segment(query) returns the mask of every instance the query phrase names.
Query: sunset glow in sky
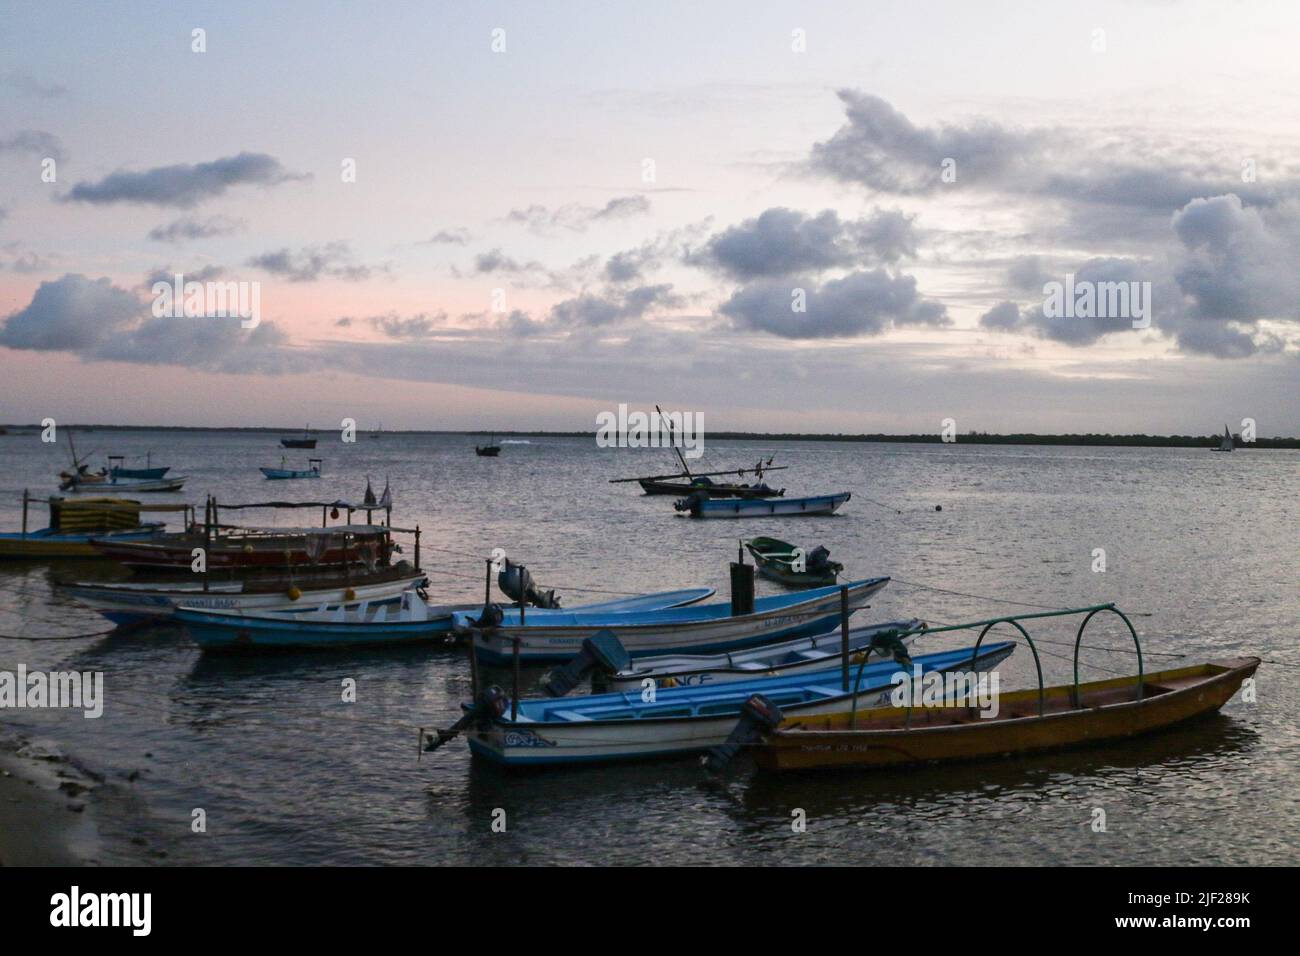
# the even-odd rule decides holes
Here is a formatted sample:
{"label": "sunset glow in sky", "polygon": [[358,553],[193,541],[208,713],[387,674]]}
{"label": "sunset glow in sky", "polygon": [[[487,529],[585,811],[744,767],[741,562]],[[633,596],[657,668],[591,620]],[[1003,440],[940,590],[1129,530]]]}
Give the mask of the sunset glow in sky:
{"label": "sunset glow in sky", "polygon": [[[1300,12],[1294,3],[552,3],[214,4],[199,14],[170,4],[0,3],[0,420],[199,425],[329,425],[345,416],[394,429],[593,429],[596,413],[623,404],[701,410],[712,429],[921,433],[952,417],[960,430],[1212,433],[1254,417],[1261,436],[1300,434]],[[261,323],[152,316],[153,277],[178,273],[201,280],[260,283]],[[1152,324],[1043,316],[1044,284],[1072,275],[1098,282],[1150,282]]]}

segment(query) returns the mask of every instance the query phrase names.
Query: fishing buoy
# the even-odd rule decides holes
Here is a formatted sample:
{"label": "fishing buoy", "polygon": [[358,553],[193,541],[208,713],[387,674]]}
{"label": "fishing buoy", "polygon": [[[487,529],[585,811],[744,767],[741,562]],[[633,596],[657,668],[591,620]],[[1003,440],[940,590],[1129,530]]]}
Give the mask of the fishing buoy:
{"label": "fishing buoy", "polygon": [[942,506],[940,505],[936,505],[935,507],[935,511],[937,512],[941,512],[942,510]]}
{"label": "fishing buoy", "polygon": [[351,602],[356,600],[356,591],[350,587],[345,590],[344,595],[346,601]]}
{"label": "fishing buoy", "polygon": [[291,601],[296,601],[301,597],[302,591],[296,586],[292,586],[287,590],[287,595]]}
{"label": "fishing buoy", "polygon": [[331,519],[337,519],[339,516],[339,512],[338,508],[333,508],[330,513]]}
{"label": "fishing buoy", "polygon": [[246,543],[242,549],[245,554],[249,554],[253,553],[254,549],[250,543]]}

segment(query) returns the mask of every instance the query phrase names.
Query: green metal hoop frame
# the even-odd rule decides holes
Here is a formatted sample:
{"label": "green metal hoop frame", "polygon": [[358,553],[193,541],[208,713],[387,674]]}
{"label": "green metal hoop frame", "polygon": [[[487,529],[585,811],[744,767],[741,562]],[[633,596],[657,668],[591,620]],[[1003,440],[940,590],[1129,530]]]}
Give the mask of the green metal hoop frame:
{"label": "green metal hoop frame", "polygon": [[1129,618],[1113,604],[1107,604],[1091,610],[1080,624],[1076,636],[1073,659],[1073,684],[1071,694],[1072,705],[1077,709],[1079,705],[1079,651],[1084,630],[1093,617],[1102,611],[1111,611],[1120,617],[1127,627],[1134,642],[1137,656],[1138,674],[1136,698],[1139,701],[1143,699],[1144,685],[1144,671],[1141,647],[1135,630]]}

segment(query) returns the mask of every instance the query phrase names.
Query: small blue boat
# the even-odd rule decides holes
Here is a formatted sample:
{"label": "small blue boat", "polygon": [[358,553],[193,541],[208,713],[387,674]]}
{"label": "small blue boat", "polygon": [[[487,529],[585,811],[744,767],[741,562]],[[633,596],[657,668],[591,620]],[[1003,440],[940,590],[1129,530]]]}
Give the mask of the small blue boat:
{"label": "small blue boat", "polygon": [[705,494],[698,493],[682,499],[675,503],[676,511],[688,512],[692,518],[739,518],[830,515],[851,498],[850,491],[830,495],[796,498],[743,499],[711,499]]}
{"label": "small blue boat", "polygon": [[[109,478],[114,479],[126,479],[155,480],[162,479],[170,469],[170,467],[127,468],[123,466],[124,456],[111,454],[108,458],[109,466]],[[147,465],[151,464],[147,457]]]}
{"label": "small blue boat", "polygon": [[[787,717],[834,713],[849,709],[855,694],[843,686],[841,668],[837,667],[791,676],[762,678],[711,685],[659,689],[647,703],[641,691],[572,697],[521,699],[515,712],[511,699],[496,686],[485,690],[473,705],[463,705],[466,738],[474,756],[510,766],[554,765],[680,756],[703,752],[725,743],[737,724],[744,703],[757,692],[776,704]],[[1013,641],[982,645],[977,659],[970,648],[915,656],[906,676],[936,672],[982,672],[993,668],[1016,649]],[[893,660],[850,667],[850,685],[857,684],[857,704],[862,709],[887,705],[901,669]],[[450,737],[446,731],[428,735],[426,749],[434,749]]]}
{"label": "small blue boat", "polygon": [[322,459],[309,459],[307,470],[296,470],[284,468],[268,468],[264,467],[258,468],[267,479],[285,480],[290,479],[304,479],[321,478]]}
{"label": "small blue boat", "polygon": [[[415,591],[404,591],[399,602],[357,602],[314,611],[270,611],[231,613],[179,605],[172,618],[182,624],[192,640],[205,650],[343,648],[417,643],[445,639],[450,635],[453,613],[466,610],[468,605],[429,605]],[[712,588],[695,588],[631,597],[585,606],[591,611],[674,607],[702,600],[714,594]],[[537,609],[528,612],[530,617],[566,612]]]}

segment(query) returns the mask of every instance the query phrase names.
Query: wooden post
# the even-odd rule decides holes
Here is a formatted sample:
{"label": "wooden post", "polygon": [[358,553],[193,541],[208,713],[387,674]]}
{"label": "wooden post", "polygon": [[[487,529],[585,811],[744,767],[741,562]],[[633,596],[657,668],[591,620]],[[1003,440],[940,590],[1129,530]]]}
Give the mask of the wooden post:
{"label": "wooden post", "polygon": [[492,558],[485,559],[486,570],[485,593],[485,599],[484,606],[485,612],[491,602]]}
{"label": "wooden post", "polygon": [[470,637],[470,658],[472,694],[471,699],[472,703],[477,703],[479,694],[479,667],[477,657],[477,649],[475,645],[473,636]]}
{"label": "wooden post", "polygon": [[847,586],[841,586],[840,591],[841,637],[842,665],[842,689],[847,692],[849,688],[849,594]]}
{"label": "wooden post", "polygon": [[511,717],[512,721],[517,720],[518,710],[520,671],[520,638],[516,636],[513,640],[512,658],[513,672],[512,710]]}
{"label": "wooden post", "polygon": [[212,537],[213,511],[216,504],[210,494],[205,502],[204,548],[204,564],[203,591],[208,593],[210,584],[210,549]]}
{"label": "wooden post", "polygon": [[29,490],[24,488],[23,492],[22,511],[22,538],[25,539],[27,531],[28,517]]}
{"label": "wooden post", "polygon": [[421,533],[419,524],[417,523],[414,533],[414,557],[415,569],[418,573],[421,569],[420,564],[420,541]]}
{"label": "wooden post", "polygon": [[525,568],[523,565],[518,565],[519,575],[519,581],[521,585],[518,601],[518,605],[520,616],[520,627],[525,625],[526,604],[524,590],[522,586]]}

